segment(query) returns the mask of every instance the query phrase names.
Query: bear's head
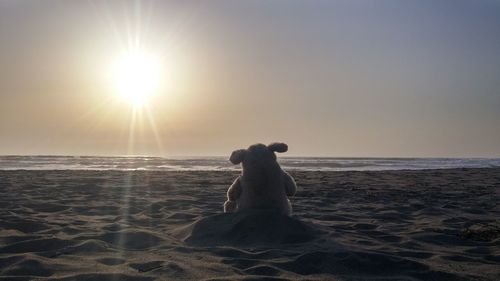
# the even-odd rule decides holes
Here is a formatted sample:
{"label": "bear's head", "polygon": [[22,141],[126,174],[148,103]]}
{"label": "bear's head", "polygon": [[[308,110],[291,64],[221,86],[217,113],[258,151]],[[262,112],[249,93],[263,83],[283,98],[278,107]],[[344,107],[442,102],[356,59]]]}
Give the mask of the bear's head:
{"label": "bear's head", "polygon": [[255,144],[246,149],[241,149],[233,151],[230,157],[230,161],[235,165],[241,163],[244,169],[254,167],[266,167],[279,166],[276,160],[276,156],[274,152],[284,153],[288,150],[287,144],[283,143],[273,143],[267,146],[263,144]]}

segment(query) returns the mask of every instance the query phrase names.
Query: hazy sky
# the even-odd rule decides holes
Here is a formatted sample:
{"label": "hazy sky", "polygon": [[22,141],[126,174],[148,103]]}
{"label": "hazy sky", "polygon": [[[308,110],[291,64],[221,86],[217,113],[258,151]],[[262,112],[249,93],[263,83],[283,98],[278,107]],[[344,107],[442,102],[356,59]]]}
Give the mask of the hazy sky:
{"label": "hazy sky", "polygon": [[[0,0],[0,154],[66,154],[89,155],[142,154],[171,156],[178,155],[228,155],[234,149],[258,142],[284,141],[290,145],[289,155],[332,156],[411,156],[500,157],[500,1],[421,0],[411,1],[196,1],[26,1]],[[148,52],[159,55],[164,69],[161,85],[132,126],[132,105],[118,95],[110,76],[110,66],[129,45],[135,43]],[[151,122],[156,123],[156,134]]]}

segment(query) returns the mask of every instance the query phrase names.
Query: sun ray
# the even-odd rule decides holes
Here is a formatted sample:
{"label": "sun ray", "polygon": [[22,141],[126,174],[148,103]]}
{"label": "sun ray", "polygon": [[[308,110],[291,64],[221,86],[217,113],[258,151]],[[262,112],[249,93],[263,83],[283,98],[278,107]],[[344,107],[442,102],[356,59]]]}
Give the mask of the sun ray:
{"label": "sun ray", "polygon": [[136,145],[139,145],[139,151],[143,151],[145,136],[144,128],[144,124],[143,111],[144,113],[143,107],[138,107],[137,110],[137,120],[138,132],[138,136],[137,140]]}
{"label": "sun ray", "polygon": [[127,46],[126,44],[120,35],[120,33],[114,20],[110,13],[109,8],[106,4],[106,2],[104,2],[104,8],[101,10],[105,10],[102,13],[98,6],[94,1],[90,1],[91,4],[94,8],[101,16],[105,18],[105,20],[110,27],[111,30],[118,44],[121,48],[125,48]]}
{"label": "sun ray", "polygon": [[134,107],[132,109],[132,116],[131,121],[129,125],[129,129],[128,142],[127,154],[130,155],[134,154],[134,149],[135,133],[136,113],[137,109],[138,108]]}
{"label": "sun ray", "polygon": [[142,22],[141,17],[141,3],[140,1],[136,1],[135,4],[135,10],[134,8],[135,16],[135,28],[134,32],[135,38],[135,46],[140,46],[141,39],[142,34],[141,25]]}
{"label": "sun ray", "polygon": [[161,137],[158,131],[155,120],[154,119],[149,108],[150,107],[145,107],[144,110],[146,114],[146,116],[148,120],[154,135],[155,140],[161,155],[164,155],[164,148],[162,142]]}

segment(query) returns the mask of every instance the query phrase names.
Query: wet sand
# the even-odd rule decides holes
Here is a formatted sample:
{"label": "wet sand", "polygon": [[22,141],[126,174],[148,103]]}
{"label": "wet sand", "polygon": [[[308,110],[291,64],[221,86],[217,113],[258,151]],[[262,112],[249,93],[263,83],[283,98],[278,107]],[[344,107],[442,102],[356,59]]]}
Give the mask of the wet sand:
{"label": "wet sand", "polygon": [[500,168],[410,171],[348,172],[291,172],[300,188],[292,201],[294,216],[290,218],[258,213],[231,215],[221,214],[226,190],[238,172],[58,171],[0,171],[0,280],[289,280],[500,280]]}

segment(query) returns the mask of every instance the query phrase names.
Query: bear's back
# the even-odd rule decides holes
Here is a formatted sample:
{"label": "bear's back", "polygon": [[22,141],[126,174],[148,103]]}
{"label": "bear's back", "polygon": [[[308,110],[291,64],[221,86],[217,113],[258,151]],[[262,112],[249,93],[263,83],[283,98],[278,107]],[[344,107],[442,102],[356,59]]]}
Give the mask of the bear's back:
{"label": "bear's back", "polygon": [[242,189],[240,197],[238,201],[238,210],[251,209],[275,209],[285,214],[289,212],[289,202],[285,192],[284,172],[280,169],[279,170],[269,171],[255,171],[243,174],[240,180]]}

